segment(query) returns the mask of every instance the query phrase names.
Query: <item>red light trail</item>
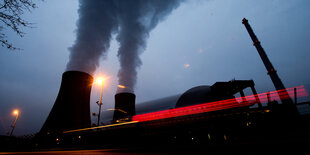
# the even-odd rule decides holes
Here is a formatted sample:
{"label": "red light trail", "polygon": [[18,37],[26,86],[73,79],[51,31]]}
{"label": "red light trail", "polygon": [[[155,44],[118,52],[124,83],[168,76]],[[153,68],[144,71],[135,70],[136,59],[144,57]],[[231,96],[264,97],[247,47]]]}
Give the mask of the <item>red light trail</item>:
{"label": "red light trail", "polygon": [[[231,108],[247,106],[253,105],[257,103],[256,101],[256,97],[258,97],[259,98],[261,103],[267,103],[269,99],[269,101],[279,101],[281,97],[281,99],[287,99],[294,96],[295,91],[294,89],[296,88],[296,91],[297,97],[304,97],[309,95],[304,87],[305,86],[300,86],[281,90],[263,93],[255,95],[251,95],[247,96],[224,100],[212,102],[199,104],[200,105],[195,105],[184,107],[154,112],[144,114],[136,115],[132,117],[132,121],[136,121],[140,122],[149,121],[168,118],[183,116],[208,112],[227,109]],[[246,102],[242,101],[246,100]]]}

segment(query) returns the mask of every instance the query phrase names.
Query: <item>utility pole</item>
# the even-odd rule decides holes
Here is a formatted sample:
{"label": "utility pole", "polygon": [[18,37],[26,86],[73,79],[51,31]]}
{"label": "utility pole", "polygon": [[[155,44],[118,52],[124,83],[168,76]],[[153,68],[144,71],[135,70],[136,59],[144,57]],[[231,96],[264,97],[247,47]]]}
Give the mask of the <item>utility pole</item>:
{"label": "utility pole", "polygon": [[101,93],[99,102],[99,104],[97,100],[97,103],[99,107],[98,117],[97,126],[101,125],[99,124],[100,122],[101,108],[101,107],[103,103],[102,102],[103,88],[103,84],[102,82]]}
{"label": "utility pole", "polygon": [[15,128],[17,120],[19,115],[19,111],[18,110],[14,110],[13,112],[14,116],[15,114],[16,116],[14,123],[12,127],[12,129],[9,136],[12,136],[12,134]]}

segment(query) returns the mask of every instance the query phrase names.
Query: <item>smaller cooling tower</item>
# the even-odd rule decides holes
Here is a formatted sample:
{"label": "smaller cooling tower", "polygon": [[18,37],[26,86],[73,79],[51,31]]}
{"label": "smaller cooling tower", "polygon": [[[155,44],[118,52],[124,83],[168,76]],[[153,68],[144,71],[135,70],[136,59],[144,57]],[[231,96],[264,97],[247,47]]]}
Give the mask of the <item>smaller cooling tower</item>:
{"label": "smaller cooling tower", "polygon": [[113,119],[114,122],[118,122],[125,118],[127,118],[131,116],[135,115],[135,94],[131,93],[127,93],[123,92],[125,93],[119,93],[115,95],[115,107]]}
{"label": "smaller cooling tower", "polygon": [[90,127],[91,123],[90,118],[90,94],[93,81],[93,77],[87,73],[76,71],[68,71],[63,73],[61,86],[57,97],[53,107],[51,111],[40,132],[42,133],[62,131],[65,130],[83,128]]}

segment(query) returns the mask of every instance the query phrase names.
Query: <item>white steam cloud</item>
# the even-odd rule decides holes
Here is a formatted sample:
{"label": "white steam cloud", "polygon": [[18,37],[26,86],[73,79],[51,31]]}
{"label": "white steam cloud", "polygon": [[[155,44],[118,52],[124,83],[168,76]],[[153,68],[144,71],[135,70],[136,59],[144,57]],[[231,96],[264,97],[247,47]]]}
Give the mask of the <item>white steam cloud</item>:
{"label": "white steam cloud", "polygon": [[133,92],[137,78],[137,70],[142,64],[139,55],[146,49],[146,42],[152,29],[176,8],[178,7],[183,0],[80,0],[79,12],[79,19],[77,23],[77,37],[73,46],[69,48],[70,52],[70,60],[67,65],[67,70],[74,70],[81,71],[93,74],[98,66],[99,62],[101,56],[105,57],[110,44],[111,37],[113,34],[117,34],[117,38],[116,38],[120,45],[118,52],[118,56],[120,63],[120,69],[118,74],[119,84],[126,87],[118,88],[118,92]]}

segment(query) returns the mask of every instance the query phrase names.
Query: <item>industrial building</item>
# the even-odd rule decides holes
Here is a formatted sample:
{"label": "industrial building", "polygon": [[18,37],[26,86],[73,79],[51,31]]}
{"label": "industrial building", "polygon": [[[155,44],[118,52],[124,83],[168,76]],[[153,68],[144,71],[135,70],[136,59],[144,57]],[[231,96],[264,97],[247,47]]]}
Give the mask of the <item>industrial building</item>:
{"label": "industrial building", "polygon": [[[300,86],[292,88],[285,88],[276,71],[267,56],[265,52],[246,19],[241,20],[245,26],[258,52],[275,87],[276,91],[257,94],[253,80],[233,80],[225,82],[217,82],[210,86],[205,85],[192,88],[182,94],[176,95],[139,104],[135,103],[136,94],[130,93],[120,93],[115,95],[115,110],[111,124],[93,127],[90,126],[89,100],[91,85],[93,78],[88,74],[76,71],[69,71],[64,73],[59,93],[54,106],[40,132],[38,139],[41,147],[54,147],[58,146],[67,147],[105,147],[109,148],[132,147],[142,146],[145,147],[163,147],[167,146],[172,147],[177,147],[184,146],[192,148],[216,145],[225,145],[229,144],[236,145],[240,147],[245,144],[249,146],[253,145],[260,146],[270,143],[277,147],[288,146],[292,144],[298,144],[309,143],[310,134],[307,129],[310,129],[309,123],[304,123],[310,120],[310,115],[299,115],[296,106],[296,98],[308,95],[304,87]],[[244,89],[249,88],[253,91],[251,95],[245,96]],[[236,93],[240,96],[236,98]],[[295,97],[295,102],[291,99]]]}

